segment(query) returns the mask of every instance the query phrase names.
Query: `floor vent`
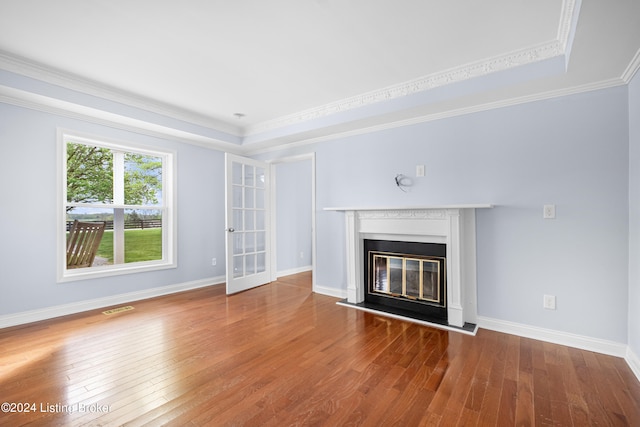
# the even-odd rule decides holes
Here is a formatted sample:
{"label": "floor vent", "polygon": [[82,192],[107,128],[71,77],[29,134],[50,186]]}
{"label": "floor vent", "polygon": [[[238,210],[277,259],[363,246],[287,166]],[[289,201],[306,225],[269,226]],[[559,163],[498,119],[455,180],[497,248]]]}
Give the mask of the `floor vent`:
{"label": "floor vent", "polygon": [[135,308],[132,306],[123,306],[125,307],[121,307],[105,311],[101,312],[106,315],[110,315],[126,311],[132,310]]}

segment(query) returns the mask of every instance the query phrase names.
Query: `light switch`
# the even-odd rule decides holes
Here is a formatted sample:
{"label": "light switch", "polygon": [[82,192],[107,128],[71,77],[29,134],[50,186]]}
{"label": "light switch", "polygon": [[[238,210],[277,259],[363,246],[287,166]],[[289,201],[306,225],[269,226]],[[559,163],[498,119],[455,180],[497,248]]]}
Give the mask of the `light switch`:
{"label": "light switch", "polygon": [[555,205],[551,204],[547,205],[544,205],[543,210],[543,218],[546,219],[554,219],[556,216],[556,210]]}

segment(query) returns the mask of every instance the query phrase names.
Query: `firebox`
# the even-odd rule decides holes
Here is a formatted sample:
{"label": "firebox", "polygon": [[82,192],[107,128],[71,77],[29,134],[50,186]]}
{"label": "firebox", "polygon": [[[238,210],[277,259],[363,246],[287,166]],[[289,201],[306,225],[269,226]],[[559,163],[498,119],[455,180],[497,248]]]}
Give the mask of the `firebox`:
{"label": "firebox", "polygon": [[367,290],[365,294],[365,302],[388,308],[392,310],[403,312],[423,320],[447,321],[446,274],[446,245],[437,243],[406,242],[382,240],[364,240],[365,266],[365,274],[364,281],[367,285]]}

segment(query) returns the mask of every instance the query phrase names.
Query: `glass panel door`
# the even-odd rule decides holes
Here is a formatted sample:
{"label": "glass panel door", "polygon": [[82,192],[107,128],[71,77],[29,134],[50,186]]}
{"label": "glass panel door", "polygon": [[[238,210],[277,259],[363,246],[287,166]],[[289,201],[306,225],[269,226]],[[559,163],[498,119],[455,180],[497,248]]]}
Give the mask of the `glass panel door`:
{"label": "glass panel door", "polygon": [[226,184],[227,200],[226,220],[227,228],[227,294],[234,293],[267,283],[270,277],[269,268],[269,243],[270,238],[268,226],[269,222],[268,197],[269,186],[268,165],[254,160],[233,155],[227,153],[226,160],[227,180]]}

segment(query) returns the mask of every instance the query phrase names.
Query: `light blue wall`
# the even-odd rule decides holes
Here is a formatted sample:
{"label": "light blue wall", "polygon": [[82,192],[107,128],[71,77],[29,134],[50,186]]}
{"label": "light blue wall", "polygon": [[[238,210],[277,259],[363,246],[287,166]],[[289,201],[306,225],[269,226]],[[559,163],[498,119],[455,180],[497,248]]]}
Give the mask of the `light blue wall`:
{"label": "light blue wall", "polygon": [[312,243],[311,239],[312,233],[311,219],[312,215],[311,205],[312,171],[312,164],[310,159],[293,162],[280,163],[276,165],[276,205],[277,265],[277,272],[300,269],[306,267],[310,268],[312,263],[311,250]]}
{"label": "light blue wall", "polygon": [[[628,252],[628,130],[627,87],[615,88],[542,101],[346,138],[290,150],[281,155],[291,155],[307,150],[316,151],[317,191],[317,282],[319,286],[346,289],[344,226],[343,213],[322,211],[326,207],[355,206],[385,206],[490,203],[497,205],[494,209],[479,211],[477,215],[478,289],[478,309],[481,316],[620,342],[627,342]],[[414,179],[414,186],[406,193],[395,187],[394,177],[398,172],[413,177],[417,163],[426,165],[426,177]],[[542,215],[543,204],[557,204],[556,220],[543,220]],[[543,310],[543,294],[557,295],[557,311]]]}
{"label": "light blue wall", "polygon": [[630,205],[629,210],[629,307],[629,347],[637,357],[640,357],[640,73],[636,73],[636,75],[629,85],[629,129],[630,151],[629,201]]}
{"label": "light blue wall", "polygon": [[[465,203],[494,203],[498,207],[478,212],[478,308],[481,316],[631,344],[637,355],[640,344],[638,325],[640,274],[632,261],[640,254],[640,230],[628,219],[638,217],[640,197],[636,197],[640,172],[640,143],[638,124],[638,77],[629,88],[624,86],[366,134],[270,153],[261,157],[281,157],[316,151],[317,285],[346,290],[344,223],[342,213],[324,211],[323,207],[384,205],[389,206]],[[211,257],[224,258],[223,153],[0,103],[0,239],[0,315],[19,312],[224,275],[223,262],[212,268]],[[178,154],[178,269],[59,284],[55,283],[56,130],[58,126],[112,138],[175,149]],[[413,177],[416,164],[426,165],[426,177],[416,179],[407,194],[395,187],[393,177],[399,172]],[[557,295],[558,310],[548,311],[542,308],[542,294]],[[542,204],[557,204],[557,220],[542,220]]]}
{"label": "light blue wall", "polygon": [[[224,275],[224,262],[213,268],[210,259],[215,256],[224,259],[224,157],[220,152],[114,129],[81,121],[0,103],[0,198],[2,204],[0,211],[0,315],[15,313],[198,280]],[[56,178],[57,174],[56,153],[56,127],[62,127],[109,138],[171,149],[177,151],[178,245],[178,268],[153,272],[56,284]]]}

